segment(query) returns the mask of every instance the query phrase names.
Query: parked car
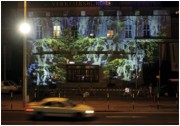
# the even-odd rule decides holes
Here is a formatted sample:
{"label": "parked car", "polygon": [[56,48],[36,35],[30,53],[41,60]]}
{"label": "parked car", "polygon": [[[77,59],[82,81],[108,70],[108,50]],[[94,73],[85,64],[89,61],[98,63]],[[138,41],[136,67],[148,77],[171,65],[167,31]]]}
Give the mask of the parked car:
{"label": "parked car", "polygon": [[177,90],[176,85],[170,84],[165,84],[167,85],[162,85],[160,88],[160,95],[163,96],[176,96]]}
{"label": "parked car", "polygon": [[45,98],[38,102],[32,102],[28,103],[25,109],[25,110],[30,117],[33,118],[37,119],[37,120],[41,119],[45,116],[50,116],[67,117],[73,117],[77,119],[82,119],[88,117],[93,117],[94,115],[94,109],[90,106],[82,104],[77,104],[73,103],[73,101],[67,98],[51,97],[49,98]]}
{"label": "parked car", "polygon": [[1,93],[15,93],[19,91],[20,91],[20,86],[18,86],[15,82],[7,80],[5,81],[1,81]]}

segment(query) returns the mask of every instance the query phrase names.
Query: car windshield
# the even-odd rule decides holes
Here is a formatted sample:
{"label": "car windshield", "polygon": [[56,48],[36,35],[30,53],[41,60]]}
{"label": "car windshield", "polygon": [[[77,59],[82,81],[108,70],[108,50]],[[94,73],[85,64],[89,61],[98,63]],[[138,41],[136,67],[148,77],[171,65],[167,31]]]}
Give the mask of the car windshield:
{"label": "car windshield", "polygon": [[16,84],[14,82],[10,81],[9,82],[10,84],[16,86]]}

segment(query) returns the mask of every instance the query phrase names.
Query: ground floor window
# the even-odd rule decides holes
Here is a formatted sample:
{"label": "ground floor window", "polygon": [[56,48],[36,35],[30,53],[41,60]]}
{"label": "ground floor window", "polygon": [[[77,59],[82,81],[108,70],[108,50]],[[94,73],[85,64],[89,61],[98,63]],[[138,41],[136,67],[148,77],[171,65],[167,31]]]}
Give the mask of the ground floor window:
{"label": "ground floor window", "polygon": [[67,65],[67,82],[98,82],[99,80],[99,66],[97,65],[77,65],[73,64],[75,65]]}

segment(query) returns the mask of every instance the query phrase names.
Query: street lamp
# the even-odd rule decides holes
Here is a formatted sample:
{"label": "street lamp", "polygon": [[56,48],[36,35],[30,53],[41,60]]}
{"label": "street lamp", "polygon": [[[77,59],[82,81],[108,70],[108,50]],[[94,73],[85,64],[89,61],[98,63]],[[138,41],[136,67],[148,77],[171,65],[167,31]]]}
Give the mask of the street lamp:
{"label": "street lamp", "polygon": [[27,100],[28,102],[27,95],[27,46],[26,42],[27,38],[27,35],[30,31],[30,27],[27,22],[27,4],[26,0],[24,2],[24,23],[21,24],[19,28],[20,32],[23,33],[24,37],[23,35],[23,103],[24,107],[25,107]]}
{"label": "street lamp", "polygon": [[24,22],[20,25],[19,31],[20,29],[20,32],[24,34],[28,34],[30,30],[30,27],[28,23]]}

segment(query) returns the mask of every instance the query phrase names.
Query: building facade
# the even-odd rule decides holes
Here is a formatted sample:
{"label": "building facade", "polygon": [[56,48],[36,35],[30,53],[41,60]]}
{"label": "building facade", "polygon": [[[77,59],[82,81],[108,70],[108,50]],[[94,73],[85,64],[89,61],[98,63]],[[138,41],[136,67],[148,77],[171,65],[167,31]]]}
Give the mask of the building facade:
{"label": "building facade", "polygon": [[[54,2],[28,2],[28,22],[31,26],[31,32],[28,36],[28,77],[30,81],[30,85],[48,85],[52,84],[60,86],[74,86],[81,85],[88,86],[107,87],[108,85],[123,86],[123,85],[138,86],[146,83],[151,83],[153,80],[151,76],[153,73],[153,76],[159,75],[159,70],[146,72],[145,66],[152,66],[160,62],[163,58],[164,53],[160,53],[165,49],[162,45],[167,43],[171,43],[170,49],[175,51],[173,60],[175,64],[173,68],[177,71],[178,65],[178,56],[176,52],[179,50],[177,45],[179,40],[176,34],[179,31],[174,27],[174,23],[178,24],[176,19],[177,19],[178,8],[165,6],[162,2],[135,2],[89,1],[72,1],[70,2],[56,1]],[[19,3],[19,12],[21,12],[23,8],[22,3]]]}

